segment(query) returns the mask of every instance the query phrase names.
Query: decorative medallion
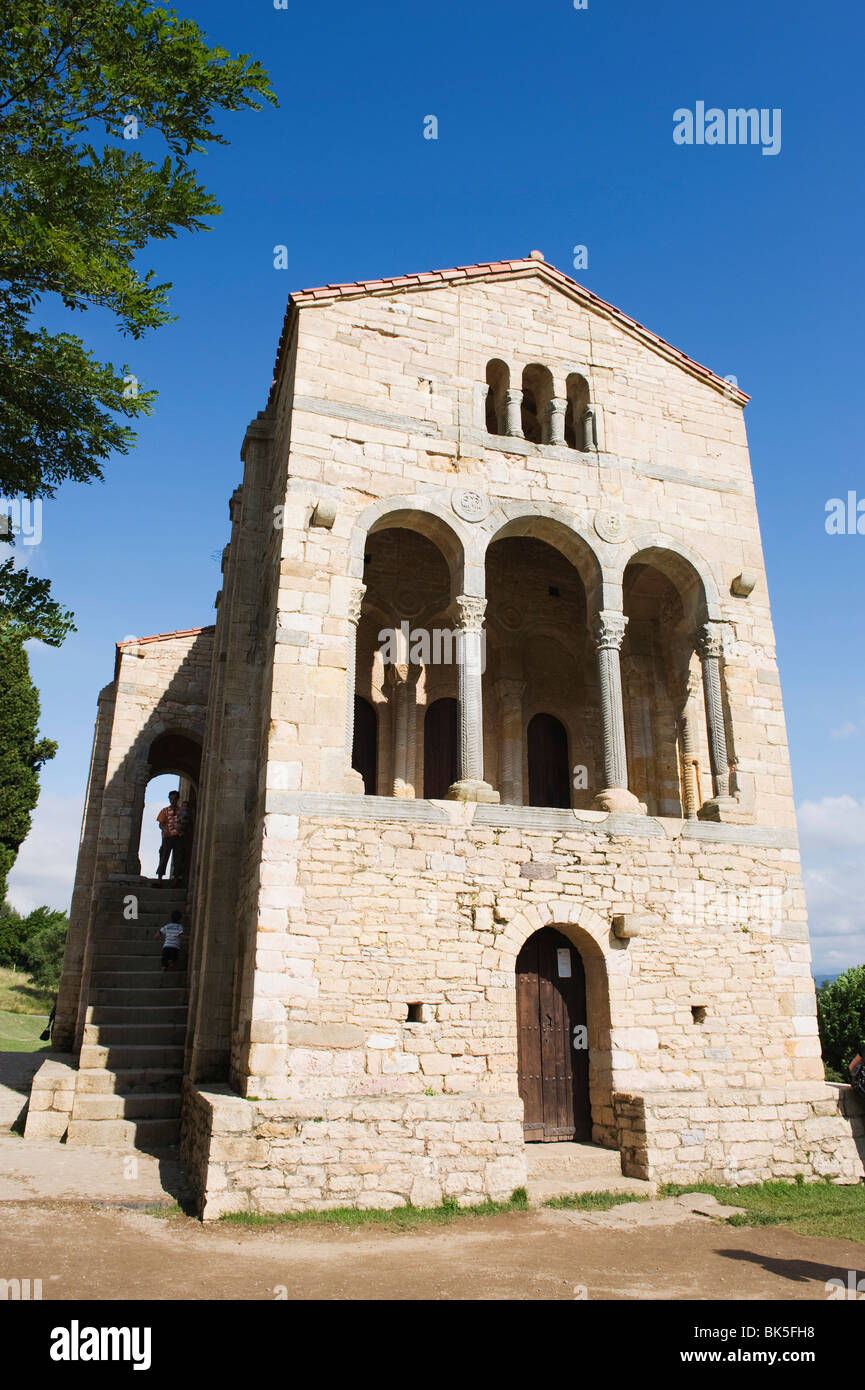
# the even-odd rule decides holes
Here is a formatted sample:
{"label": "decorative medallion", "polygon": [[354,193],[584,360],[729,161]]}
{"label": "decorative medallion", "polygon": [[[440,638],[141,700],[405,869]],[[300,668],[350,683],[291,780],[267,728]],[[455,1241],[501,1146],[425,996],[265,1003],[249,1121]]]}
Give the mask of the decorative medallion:
{"label": "decorative medallion", "polygon": [[482,521],[488,516],[490,509],[489,499],[482,493],[469,489],[457,489],[452,493],[451,504],[455,513],[463,520],[476,523]]}
{"label": "decorative medallion", "polygon": [[515,631],[521,627],[523,621],[521,612],[515,607],[510,605],[501,609],[499,613],[499,619],[501,626],[511,631]]}
{"label": "decorative medallion", "polygon": [[623,540],[625,536],[625,523],[621,514],[610,510],[600,510],[595,515],[593,524],[596,532],[600,538],[610,543],[617,543]]}

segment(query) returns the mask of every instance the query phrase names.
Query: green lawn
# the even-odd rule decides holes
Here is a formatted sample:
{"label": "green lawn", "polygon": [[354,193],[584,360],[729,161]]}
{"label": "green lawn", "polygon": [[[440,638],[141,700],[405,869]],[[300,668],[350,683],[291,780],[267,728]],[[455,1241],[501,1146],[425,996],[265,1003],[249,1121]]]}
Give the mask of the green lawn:
{"label": "green lawn", "polygon": [[0,1052],[34,1052],[48,1049],[49,1045],[40,1041],[39,1036],[46,1026],[54,998],[53,992],[36,987],[27,973],[0,967]]}
{"label": "green lawn", "polygon": [[738,1226],[783,1225],[803,1235],[851,1240],[865,1243],[865,1184],[838,1186],[826,1181],[788,1183],[776,1181],[737,1187],[730,1187],[702,1184],[683,1186],[669,1184],[662,1187],[660,1195],[670,1196],[693,1191],[711,1193],[720,1203],[745,1208],[745,1215],[730,1218],[729,1224]]}
{"label": "green lawn", "polygon": [[47,1026],[48,1015],[28,1015],[0,1010],[0,1052],[33,1052],[50,1049],[50,1044],[40,1041],[39,1035]]}

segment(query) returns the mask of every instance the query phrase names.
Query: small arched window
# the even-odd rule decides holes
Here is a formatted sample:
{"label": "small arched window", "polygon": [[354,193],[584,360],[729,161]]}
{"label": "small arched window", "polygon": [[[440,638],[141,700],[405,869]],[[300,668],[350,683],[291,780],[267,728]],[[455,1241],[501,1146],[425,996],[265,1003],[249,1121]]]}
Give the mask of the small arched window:
{"label": "small arched window", "polygon": [[528,776],[529,784],[529,805],[534,806],[569,808],[571,804],[570,786],[571,782],[567,731],[561,721],[551,714],[537,713],[529,723],[527,733]]}
{"label": "small arched window", "polygon": [[546,443],[549,439],[549,407],[554,395],[554,387],[552,375],[548,368],[535,363],[527,366],[524,370],[522,380],[522,426],[525,439],[534,443]]}
{"label": "small arched window", "polygon": [[597,432],[593,409],[591,405],[589,387],[585,377],[577,373],[573,373],[568,376],[566,384],[567,404],[565,418],[565,442],[569,447],[582,451],[587,451],[597,447]]}
{"label": "small arched window", "polygon": [[499,359],[493,359],[487,364],[486,379],[488,388],[485,405],[485,424],[488,433],[503,435],[507,433],[506,404],[506,393],[509,387],[510,379],[509,367]]}

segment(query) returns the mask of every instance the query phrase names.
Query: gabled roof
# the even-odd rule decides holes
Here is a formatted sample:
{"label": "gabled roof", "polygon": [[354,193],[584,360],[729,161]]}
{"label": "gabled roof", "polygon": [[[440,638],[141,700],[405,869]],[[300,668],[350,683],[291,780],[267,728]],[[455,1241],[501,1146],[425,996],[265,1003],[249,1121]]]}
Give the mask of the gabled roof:
{"label": "gabled roof", "polygon": [[372,280],[335,284],[294,292],[289,297],[275,363],[269,403],[273,400],[290,331],[292,316],[303,307],[344,298],[354,298],[397,290],[427,289],[474,280],[509,279],[526,276],[540,276],[579,302],[601,313],[681,367],[722,391],[743,407],[751,397],[664,340],[614,306],[601,299],[540,257],[540,253],[533,253],[526,258],[473,265]]}

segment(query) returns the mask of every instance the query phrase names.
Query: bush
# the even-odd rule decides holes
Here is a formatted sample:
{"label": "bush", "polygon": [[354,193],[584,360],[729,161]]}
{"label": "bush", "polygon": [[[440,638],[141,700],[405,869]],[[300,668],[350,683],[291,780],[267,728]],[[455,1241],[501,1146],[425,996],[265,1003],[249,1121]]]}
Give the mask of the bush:
{"label": "bush", "polygon": [[865,965],[859,965],[849,969],[833,981],[823,985],[817,992],[818,1023],[824,1061],[828,1070],[846,1081],[849,1077],[848,1068],[865,1035]]}
{"label": "bush", "polygon": [[33,983],[42,988],[56,991],[59,986],[68,922],[65,912],[54,911],[45,906],[38,907],[25,917],[7,904],[0,904],[0,965],[26,971],[32,976]]}
{"label": "bush", "polygon": [[59,987],[68,923],[65,912],[53,911],[43,906],[33,910],[26,920],[27,932],[23,945],[24,965],[30,974],[34,984],[39,987],[56,991]]}

